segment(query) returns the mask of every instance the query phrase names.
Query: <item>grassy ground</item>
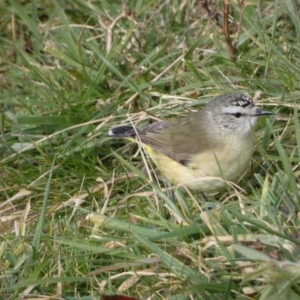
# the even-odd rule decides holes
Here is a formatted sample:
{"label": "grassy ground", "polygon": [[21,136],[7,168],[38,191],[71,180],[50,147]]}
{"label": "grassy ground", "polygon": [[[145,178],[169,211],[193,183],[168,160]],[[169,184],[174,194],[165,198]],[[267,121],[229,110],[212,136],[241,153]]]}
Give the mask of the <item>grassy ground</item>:
{"label": "grassy ground", "polygon": [[[223,20],[223,1],[216,1],[216,6],[201,7],[200,1],[128,1],[127,6],[120,1],[54,0],[13,1],[0,3],[1,46],[0,51],[0,106],[1,112],[0,177],[0,294],[6,299],[99,299],[101,295],[122,294],[144,299],[300,299],[299,229],[300,225],[299,180],[300,132],[299,122],[300,70],[300,5],[299,0],[249,1],[247,7],[231,2],[227,43]],[[236,90],[255,98],[257,104],[275,112],[275,117],[261,119],[256,131],[257,143],[252,166],[238,186],[225,193],[209,196],[205,204],[197,193],[181,190],[177,192],[178,202],[172,202],[164,185],[151,180],[141,171],[147,159],[135,146],[121,141],[108,140],[105,136],[108,129],[118,124],[144,125],[153,120],[180,116],[201,108],[211,97]]]}

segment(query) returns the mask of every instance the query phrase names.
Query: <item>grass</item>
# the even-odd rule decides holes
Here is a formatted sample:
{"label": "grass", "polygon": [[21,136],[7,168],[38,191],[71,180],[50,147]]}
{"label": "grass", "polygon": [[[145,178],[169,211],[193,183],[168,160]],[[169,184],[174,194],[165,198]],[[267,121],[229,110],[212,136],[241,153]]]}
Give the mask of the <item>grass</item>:
{"label": "grass", "polygon": [[[300,132],[299,125],[300,65],[299,58],[300,22],[297,14],[300,3],[296,1],[251,1],[244,7],[235,2],[231,3],[232,20],[242,20],[241,27],[236,23],[230,23],[230,34],[236,53],[232,55],[222,32],[222,14],[215,23],[196,1],[128,1],[126,5],[116,1],[18,1],[1,2],[0,110],[1,114],[0,172],[0,294],[7,299],[99,299],[102,295],[121,294],[146,299],[300,299],[299,230],[299,178]],[[173,203],[164,184],[147,177],[141,170],[146,162],[151,169],[151,163],[135,145],[105,137],[108,129],[119,124],[134,124],[140,126],[157,119],[178,117],[199,109],[211,98],[232,91],[238,91],[255,98],[257,104],[277,113],[275,117],[261,119],[256,130],[257,143],[252,165],[244,179],[224,193],[209,196],[205,204],[196,192],[176,190],[177,202]],[[222,12],[223,1],[216,1],[216,9]]]}

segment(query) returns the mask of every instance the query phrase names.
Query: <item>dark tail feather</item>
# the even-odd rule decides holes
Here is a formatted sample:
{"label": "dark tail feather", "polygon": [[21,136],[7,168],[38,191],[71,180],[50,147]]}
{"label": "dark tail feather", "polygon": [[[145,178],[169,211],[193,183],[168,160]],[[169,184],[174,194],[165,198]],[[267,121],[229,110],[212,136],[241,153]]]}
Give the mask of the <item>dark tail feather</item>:
{"label": "dark tail feather", "polygon": [[132,126],[128,126],[124,125],[125,126],[121,126],[110,129],[108,133],[108,136],[115,137],[132,137],[136,136],[136,133],[133,127]]}

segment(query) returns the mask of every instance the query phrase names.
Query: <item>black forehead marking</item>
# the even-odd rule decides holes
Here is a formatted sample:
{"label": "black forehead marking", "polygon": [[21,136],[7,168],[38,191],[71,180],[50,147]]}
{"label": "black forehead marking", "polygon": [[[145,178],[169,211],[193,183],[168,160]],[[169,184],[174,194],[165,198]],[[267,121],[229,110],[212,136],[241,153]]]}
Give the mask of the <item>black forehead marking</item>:
{"label": "black forehead marking", "polygon": [[241,95],[237,97],[231,101],[232,105],[245,108],[246,107],[253,107],[254,105],[253,100],[243,95]]}

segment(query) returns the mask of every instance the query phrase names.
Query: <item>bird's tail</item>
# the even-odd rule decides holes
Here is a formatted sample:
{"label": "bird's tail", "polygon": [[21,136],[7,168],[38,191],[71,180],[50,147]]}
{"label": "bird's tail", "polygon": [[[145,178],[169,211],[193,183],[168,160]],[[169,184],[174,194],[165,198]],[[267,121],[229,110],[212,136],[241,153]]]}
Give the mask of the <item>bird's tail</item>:
{"label": "bird's tail", "polygon": [[121,126],[113,128],[109,130],[108,135],[110,137],[118,137],[122,138],[134,137],[136,136],[136,132],[132,126],[123,125],[125,126]]}

